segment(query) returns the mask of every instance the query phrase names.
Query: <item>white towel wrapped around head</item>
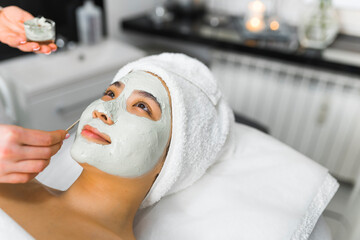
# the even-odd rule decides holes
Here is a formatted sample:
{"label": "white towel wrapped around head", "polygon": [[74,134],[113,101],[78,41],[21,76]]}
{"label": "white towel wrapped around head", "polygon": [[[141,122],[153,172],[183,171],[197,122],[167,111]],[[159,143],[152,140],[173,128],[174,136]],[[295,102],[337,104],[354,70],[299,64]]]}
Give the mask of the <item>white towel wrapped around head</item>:
{"label": "white towel wrapped around head", "polygon": [[136,70],[141,70],[150,72],[160,77],[166,84],[170,93],[172,105],[172,133],[170,147],[163,167],[159,175],[148,194],[144,200],[141,207],[146,207],[155,203],[165,196],[179,191],[186,188],[191,185],[200,178],[211,165],[216,161],[227,138],[231,124],[234,120],[232,111],[222,97],[216,82],[208,68],[203,64],[197,60],[182,54],[164,53],[159,55],[146,57],[134,62],[128,64],[119,70],[113,81],[114,82],[118,81],[130,72]]}

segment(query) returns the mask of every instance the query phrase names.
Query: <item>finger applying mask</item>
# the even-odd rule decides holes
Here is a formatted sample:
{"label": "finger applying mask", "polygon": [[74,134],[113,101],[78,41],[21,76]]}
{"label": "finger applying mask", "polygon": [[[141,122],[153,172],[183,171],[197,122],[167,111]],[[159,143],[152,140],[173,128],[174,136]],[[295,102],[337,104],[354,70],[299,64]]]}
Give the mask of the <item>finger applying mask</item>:
{"label": "finger applying mask", "polygon": [[30,180],[43,170],[49,163],[52,156],[58,152],[62,145],[62,141],[66,138],[66,131],[62,130],[59,130],[51,132],[27,129],[16,126],[4,125],[0,125],[0,150],[0,182],[7,183],[21,183],[26,180]]}

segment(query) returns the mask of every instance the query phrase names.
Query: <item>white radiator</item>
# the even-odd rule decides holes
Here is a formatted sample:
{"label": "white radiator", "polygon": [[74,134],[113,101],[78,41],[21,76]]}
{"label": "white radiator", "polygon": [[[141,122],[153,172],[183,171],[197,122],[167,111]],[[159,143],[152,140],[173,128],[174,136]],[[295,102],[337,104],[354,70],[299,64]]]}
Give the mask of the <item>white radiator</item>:
{"label": "white radiator", "polygon": [[218,80],[220,87],[234,111],[240,113],[261,123],[269,128],[270,134],[328,168],[334,175],[343,180],[355,182],[360,166],[360,78],[331,73],[266,59],[221,52],[214,52],[212,59],[211,68]]}

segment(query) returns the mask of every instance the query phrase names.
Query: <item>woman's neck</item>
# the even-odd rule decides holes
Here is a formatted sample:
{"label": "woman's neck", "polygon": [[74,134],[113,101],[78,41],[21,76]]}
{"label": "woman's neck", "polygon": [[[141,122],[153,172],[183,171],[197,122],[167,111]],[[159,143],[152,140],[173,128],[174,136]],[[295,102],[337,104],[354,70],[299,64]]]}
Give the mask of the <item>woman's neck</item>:
{"label": "woman's neck", "polygon": [[124,237],[133,238],[133,220],[138,209],[148,190],[151,186],[153,182],[143,177],[133,179],[117,177],[103,172],[87,164],[81,164],[84,168],[83,172],[74,184],[60,198],[67,205],[75,211],[95,221],[119,235]]}

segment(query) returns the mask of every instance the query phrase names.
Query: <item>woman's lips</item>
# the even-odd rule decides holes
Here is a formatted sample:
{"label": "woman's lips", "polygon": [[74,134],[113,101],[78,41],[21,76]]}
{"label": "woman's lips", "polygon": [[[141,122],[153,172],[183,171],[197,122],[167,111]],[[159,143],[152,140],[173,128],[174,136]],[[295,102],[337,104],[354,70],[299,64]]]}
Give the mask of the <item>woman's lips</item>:
{"label": "woman's lips", "polygon": [[111,144],[111,140],[109,136],[103,133],[99,132],[96,128],[92,127],[89,125],[85,125],[82,130],[81,133],[82,136],[88,140],[92,142],[94,142],[98,144],[105,145]]}

